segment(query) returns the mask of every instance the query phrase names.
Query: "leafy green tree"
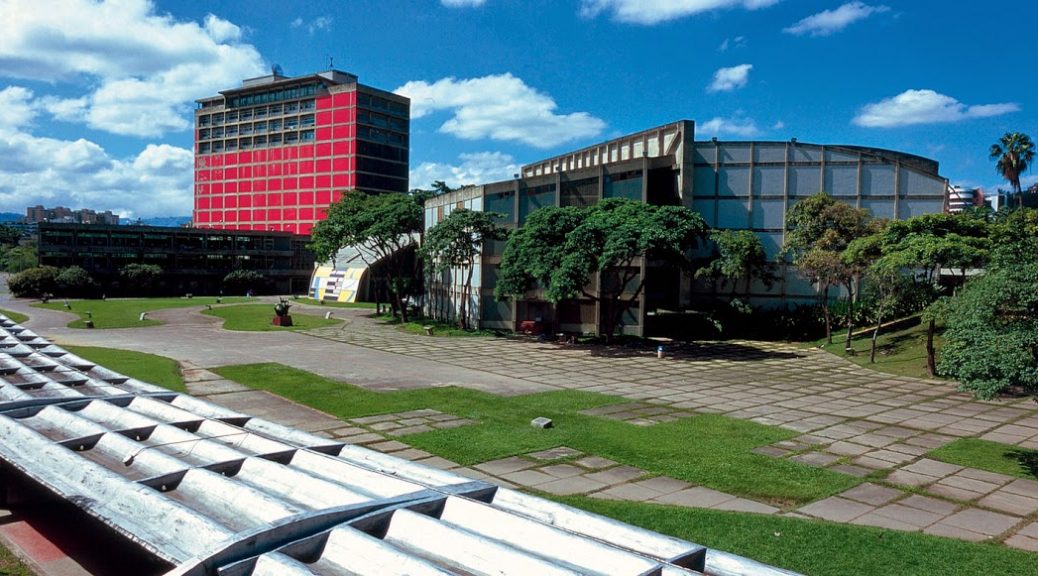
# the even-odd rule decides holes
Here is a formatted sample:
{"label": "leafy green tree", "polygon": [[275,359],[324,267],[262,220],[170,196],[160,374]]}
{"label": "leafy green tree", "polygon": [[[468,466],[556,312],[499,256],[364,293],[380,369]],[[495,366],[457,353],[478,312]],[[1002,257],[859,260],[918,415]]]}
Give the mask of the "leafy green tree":
{"label": "leafy green tree", "polygon": [[267,281],[265,276],[260,272],[253,270],[238,269],[230,271],[222,280],[223,289],[226,293],[233,294],[242,294],[257,290],[265,286]]}
{"label": "leafy green tree", "polygon": [[748,306],[734,297],[739,281],[745,280],[747,284],[747,292],[754,277],[760,278],[770,287],[774,280],[772,269],[773,265],[767,258],[764,248],[758,236],[750,230],[713,230],[708,235],[714,246],[714,257],[702,268],[696,271],[695,277],[719,279],[723,284],[731,284],[731,300],[733,307],[747,311]]}
{"label": "leafy green tree", "polygon": [[131,286],[142,293],[146,293],[154,287],[162,276],[163,271],[160,266],[152,264],[144,264],[132,263],[124,266],[120,269],[119,274],[120,278],[125,282],[127,286]]}
{"label": "leafy green tree", "polygon": [[41,297],[45,294],[53,294],[58,289],[56,280],[60,271],[56,268],[49,266],[41,266],[28,269],[8,277],[8,287],[11,293],[18,297]]}
{"label": "leafy green tree", "polygon": [[857,261],[846,261],[840,256],[853,239],[866,236],[874,232],[880,224],[872,220],[868,211],[836,200],[824,192],[820,192],[795,204],[787,215],[787,231],[784,252],[792,258],[793,263],[803,275],[816,284],[826,319],[826,334],[828,343],[832,343],[831,316],[829,305],[829,290],[834,285],[843,285],[848,293],[846,349],[850,347],[858,280],[864,271]]}
{"label": "leafy green tree", "polygon": [[10,247],[4,246],[0,247],[0,264],[6,272],[16,273],[36,267],[38,263],[38,254],[36,246],[32,244],[26,244]]}
{"label": "leafy green tree", "polygon": [[357,190],[350,190],[330,206],[326,219],[318,223],[312,231],[310,247],[318,262],[330,260],[343,246],[358,246],[374,256],[371,262],[361,251],[361,256],[369,267],[378,262],[383,271],[394,309],[400,312],[402,321],[408,322],[407,299],[418,283],[411,251],[417,248],[418,236],[423,224],[422,206],[414,196],[400,193],[370,194]]}
{"label": "leafy green tree", "polygon": [[991,145],[989,152],[990,159],[996,161],[996,171],[1012,186],[1014,191],[1018,196],[1019,206],[1023,208],[1023,198],[1020,180],[1020,175],[1028,169],[1035,157],[1035,145],[1033,141],[1027,134],[1019,132],[1006,132],[997,143]]}
{"label": "leafy green tree", "polygon": [[1002,392],[1015,389],[1038,396],[1038,289],[1038,239],[1031,238],[1000,247],[986,273],[968,282],[956,296],[947,301],[945,340],[938,367],[941,374],[958,379],[962,387],[980,398],[992,398]]}
{"label": "leafy green tree", "polygon": [[70,266],[61,269],[55,279],[56,286],[60,294],[66,297],[85,297],[90,295],[97,290],[97,283],[86,270],[78,266]]}
{"label": "leafy green tree", "polygon": [[688,265],[687,254],[706,234],[707,226],[698,213],[681,206],[656,206],[630,200],[614,198],[601,201],[589,207],[545,207],[532,212],[523,226],[511,234],[502,257],[500,276],[495,292],[498,297],[521,297],[530,289],[538,285],[544,289],[545,299],[554,303],[567,299],[586,297],[600,304],[602,334],[608,341],[612,338],[624,312],[640,297],[644,286],[639,264],[641,257]]}
{"label": "leafy green tree", "polygon": [[22,232],[18,229],[8,225],[0,224],[0,245],[11,247],[17,246],[21,240]]}
{"label": "leafy green tree", "polygon": [[[982,267],[988,259],[990,250],[989,227],[983,220],[957,214],[927,214],[900,221],[891,221],[880,235],[885,266],[897,265],[906,270],[912,270],[922,275],[921,287],[939,295],[943,288],[939,283],[941,269],[957,270],[964,280],[968,269]],[[930,375],[936,374],[936,352],[934,341],[938,314],[927,314],[927,370]]]}
{"label": "leafy green tree", "polygon": [[[470,326],[468,304],[471,297],[471,287],[476,258],[480,256],[484,243],[488,241],[503,240],[508,232],[496,224],[503,215],[497,213],[472,211],[467,209],[455,209],[442,221],[426,232],[420,252],[428,267],[435,273],[442,274],[456,269],[465,276],[460,297],[461,303],[458,319],[459,325],[463,330]],[[451,285],[458,283],[453,279]]]}

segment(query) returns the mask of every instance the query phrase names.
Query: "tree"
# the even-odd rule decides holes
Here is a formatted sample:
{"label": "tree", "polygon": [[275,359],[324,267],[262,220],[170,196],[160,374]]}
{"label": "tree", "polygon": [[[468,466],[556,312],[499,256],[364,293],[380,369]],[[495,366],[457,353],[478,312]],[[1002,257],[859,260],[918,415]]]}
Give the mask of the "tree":
{"label": "tree", "polygon": [[35,245],[26,244],[10,247],[0,247],[0,262],[4,271],[15,273],[30,269],[37,266],[38,262],[38,253]]}
{"label": "tree", "polygon": [[[940,274],[941,269],[958,270],[964,280],[968,269],[983,266],[988,259],[990,246],[988,225],[982,220],[968,216],[951,214],[927,214],[900,221],[891,221],[880,235],[884,259],[901,267],[918,271],[924,286],[938,295],[941,291]],[[936,374],[936,353],[934,342],[938,313],[926,314],[928,324],[926,345],[927,353],[927,370],[930,375]]]}
{"label": "tree", "polygon": [[844,261],[840,255],[854,239],[866,236],[874,232],[880,224],[872,219],[868,211],[836,200],[824,192],[820,192],[795,204],[788,212],[786,241],[783,249],[801,273],[818,286],[819,294],[825,316],[827,342],[832,344],[831,318],[828,293],[832,285],[844,285],[848,294],[846,349],[850,347],[853,328],[854,305],[857,295],[856,289],[860,275],[865,271],[857,261]]}
{"label": "tree", "polygon": [[465,329],[469,327],[468,312],[473,274],[476,265],[475,260],[481,253],[484,242],[504,239],[507,235],[507,231],[497,226],[497,221],[504,215],[488,212],[478,212],[465,209],[455,209],[442,221],[434,226],[425,234],[421,251],[421,255],[433,272],[441,274],[457,269],[459,273],[465,274],[458,320],[460,328]]}
{"label": "tree", "polygon": [[8,287],[12,294],[18,297],[41,297],[46,294],[51,294],[57,290],[56,280],[59,272],[57,268],[49,266],[41,266],[28,269],[12,275],[8,279]]}
{"label": "tree", "polygon": [[753,277],[759,277],[770,287],[774,280],[772,265],[768,260],[762,244],[758,236],[750,230],[715,230],[710,232],[709,237],[714,245],[714,258],[696,272],[695,277],[721,279],[722,285],[731,283],[731,301],[733,306],[740,309],[746,309],[747,305],[734,297],[739,281],[745,279],[747,283],[747,292]]}
{"label": "tree", "polygon": [[1038,397],[1038,289],[1038,239],[1031,238],[1000,247],[986,273],[968,282],[956,296],[947,301],[945,340],[938,368],[941,374],[958,379],[962,388],[983,399],[988,399],[1016,387]]}
{"label": "tree", "polygon": [[132,263],[124,266],[120,269],[119,274],[120,278],[128,285],[141,292],[145,293],[154,287],[163,274],[163,270],[160,266],[152,264],[144,264]]}
{"label": "tree", "polygon": [[96,290],[97,284],[87,271],[81,267],[77,266],[70,266],[62,269],[55,278],[55,283],[58,290],[63,296],[70,297],[84,297],[89,295]]}
{"label": "tree", "polygon": [[18,246],[22,236],[22,232],[18,229],[5,224],[0,224],[0,245],[10,247]]}
{"label": "tree", "polygon": [[706,234],[707,226],[698,213],[681,206],[656,206],[625,199],[614,198],[603,200],[589,207],[545,207],[532,212],[523,226],[511,234],[502,256],[501,269],[495,293],[498,297],[520,297],[535,286],[543,287],[546,300],[555,303],[567,299],[585,297],[599,302],[601,311],[601,335],[610,341],[623,314],[641,294],[645,280],[640,273],[639,259],[646,258],[687,265],[687,254]]}
{"label": "tree", "polygon": [[991,145],[989,152],[990,159],[996,161],[996,171],[1006,180],[1010,183],[1019,200],[1019,206],[1023,208],[1023,199],[1020,181],[1020,174],[1026,171],[1034,160],[1035,154],[1035,144],[1028,135],[1020,132],[1006,132],[997,143]]}
{"label": "tree", "polygon": [[394,309],[400,312],[402,321],[408,322],[407,300],[417,284],[417,271],[414,267],[410,251],[416,248],[423,223],[423,209],[414,196],[400,193],[370,194],[357,190],[350,190],[330,206],[325,220],[317,223],[312,232],[312,240],[309,246],[318,262],[330,260],[342,247],[355,246],[361,248],[361,257],[369,268],[378,262],[383,273]]}
{"label": "tree", "polygon": [[266,283],[266,277],[258,271],[241,269],[237,269],[232,271],[225,276],[222,281],[224,291],[228,293],[246,293],[253,292],[257,289],[263,287]]}

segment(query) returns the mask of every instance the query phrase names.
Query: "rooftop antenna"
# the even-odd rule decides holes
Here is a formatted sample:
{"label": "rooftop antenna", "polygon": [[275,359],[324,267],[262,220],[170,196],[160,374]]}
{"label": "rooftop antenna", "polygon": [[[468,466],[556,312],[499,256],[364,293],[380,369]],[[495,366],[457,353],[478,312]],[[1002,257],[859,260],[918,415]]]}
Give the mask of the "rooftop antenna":
{"label": "rooftop antenna", "polygon": [[330,55],[328,56],[329,62],[328,66],[329,70],[333,70],[334,68],[333,57]]}
{"label": "rooftop antenna", "polygon": [[280,64],[275,63],[272,67],[272,74],[276,76],[284,76],[284,72]]}

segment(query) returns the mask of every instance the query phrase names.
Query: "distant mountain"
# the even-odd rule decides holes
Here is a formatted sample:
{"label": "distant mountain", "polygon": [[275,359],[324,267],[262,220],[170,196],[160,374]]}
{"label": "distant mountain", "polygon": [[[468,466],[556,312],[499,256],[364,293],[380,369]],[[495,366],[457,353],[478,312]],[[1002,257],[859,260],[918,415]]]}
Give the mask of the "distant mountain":
{"label": "distant mountain", "polygon": [[24,214],[7,212],[0,212],[0,222],[16,222],[21,220],[24,216]]}
{"label": "distant mountain", "polygon": [[172,216],[170,217],[158,217],[139,219],[121,219],[121,224],[132,225],[139,225],[163,227],[179,227],[191,221],[191,216]]}

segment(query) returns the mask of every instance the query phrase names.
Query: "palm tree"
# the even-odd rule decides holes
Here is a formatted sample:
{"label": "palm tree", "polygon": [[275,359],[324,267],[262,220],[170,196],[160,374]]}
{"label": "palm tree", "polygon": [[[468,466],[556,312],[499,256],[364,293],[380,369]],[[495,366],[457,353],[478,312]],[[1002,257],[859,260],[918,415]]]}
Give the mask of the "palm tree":
{"label": "palm tree", "polygon": [[996,160],[996,170],[1011,184],[1019,199],[1020,207],[1024,206],[1020,180],[1020,174],[1028,169],[1035,157],[1035,145],[1032,139],[1026,134],[1019,132],[1007,132],[1000,138],[999,142],[992,145],[989,152],[991,160]]}

